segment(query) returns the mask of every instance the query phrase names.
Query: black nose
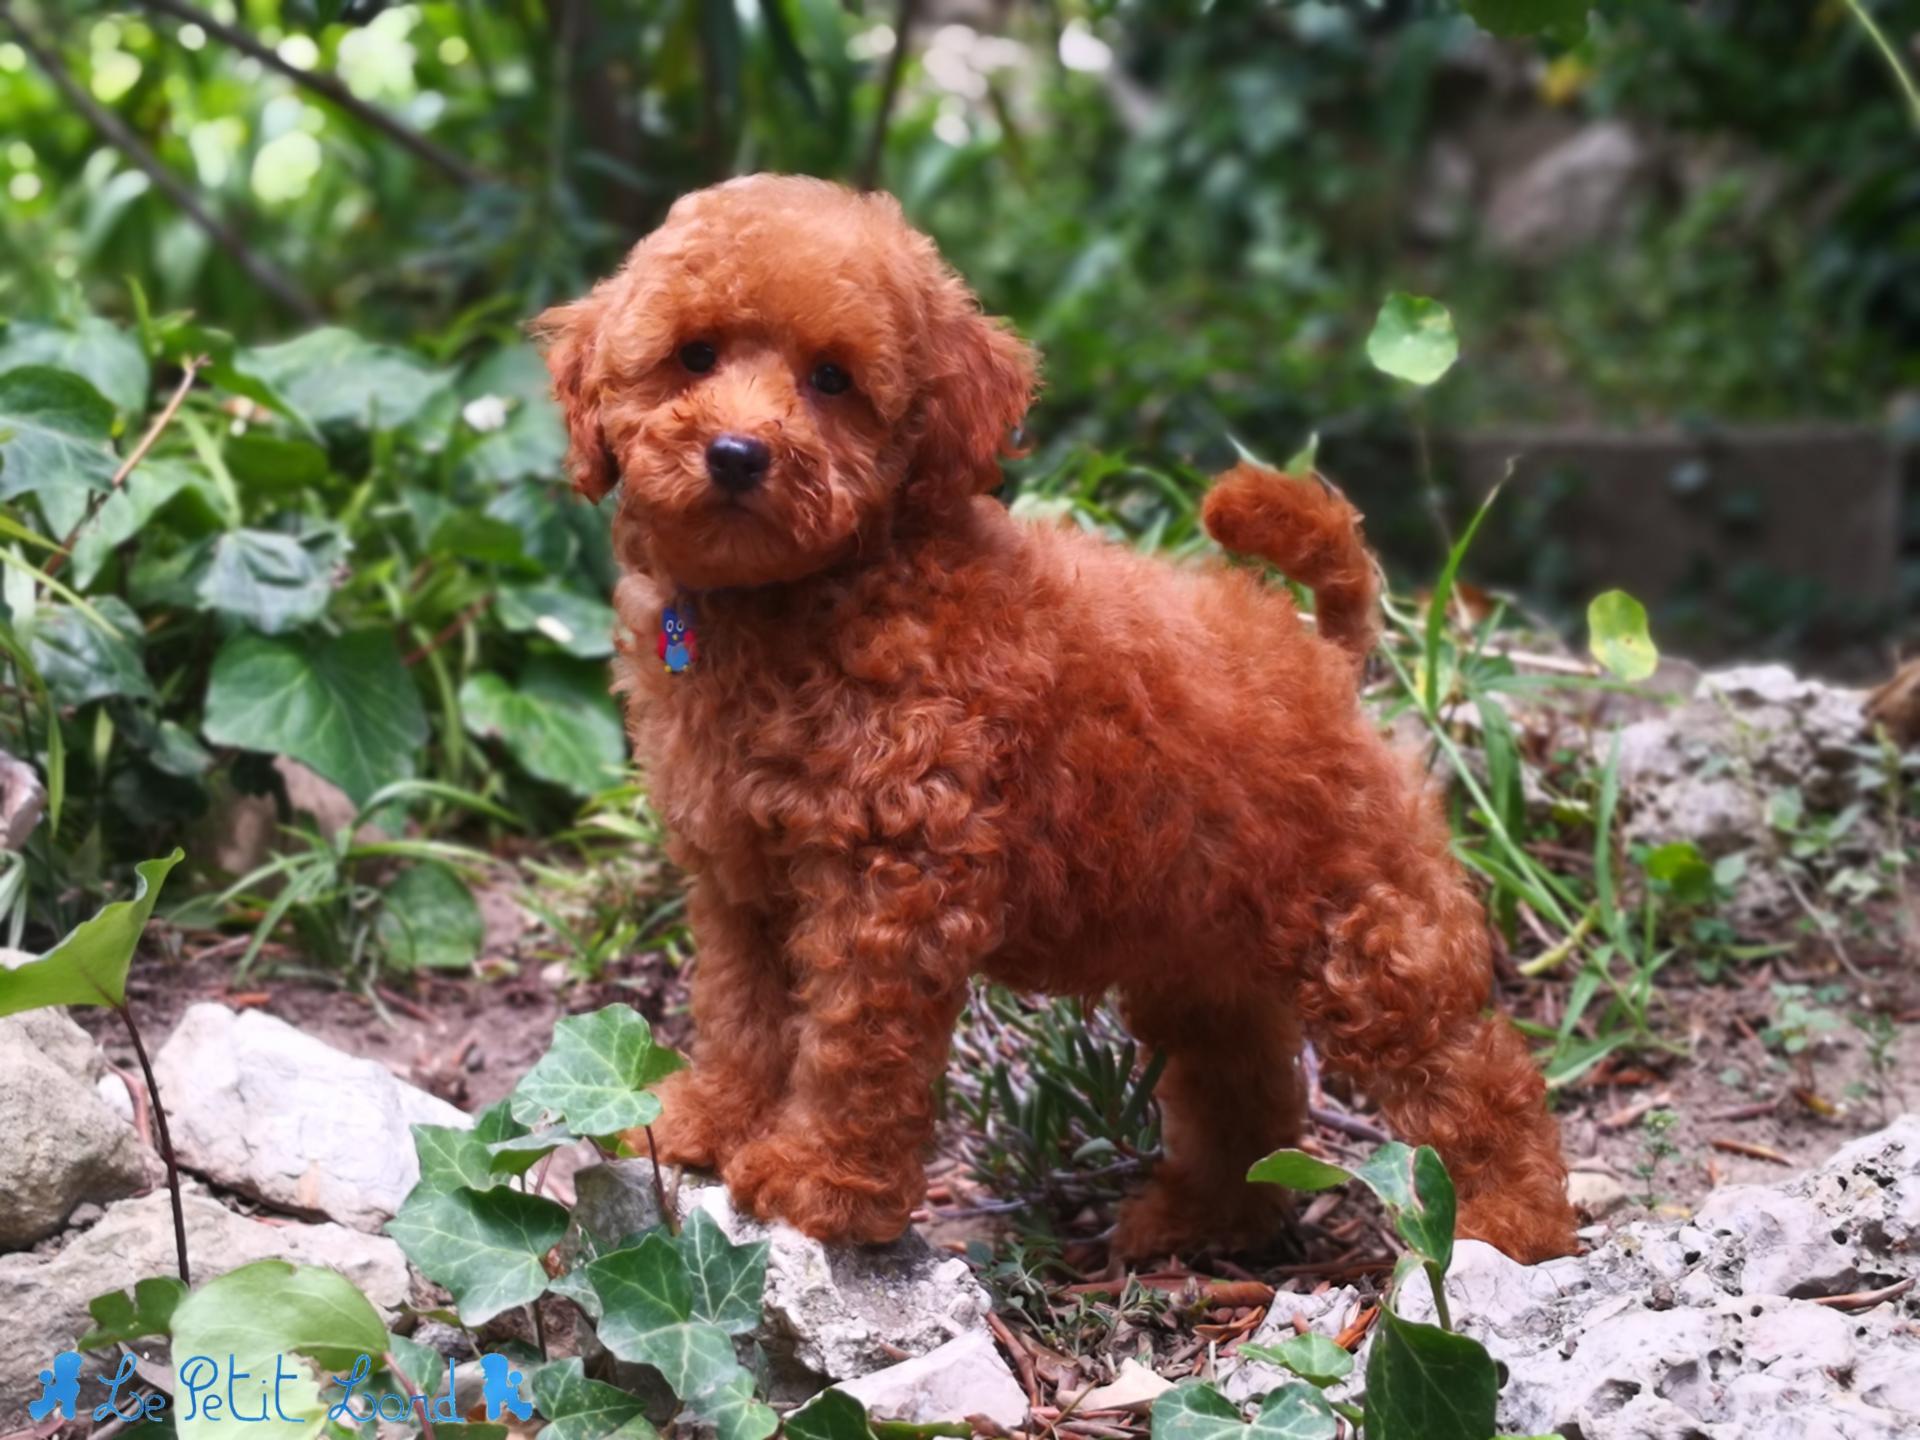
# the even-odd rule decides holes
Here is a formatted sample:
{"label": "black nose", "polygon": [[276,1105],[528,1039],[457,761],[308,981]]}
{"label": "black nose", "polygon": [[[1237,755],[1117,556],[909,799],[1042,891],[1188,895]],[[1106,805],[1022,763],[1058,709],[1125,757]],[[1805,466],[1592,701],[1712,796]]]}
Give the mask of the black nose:
{"label": "black nose", "polygon": [[770,451],[764,442],[751,437],[730,433],[720,435],[709,444],[706,454],[708,470],[714,483],[727,492],[737,494],[751,489],[762,480],[770,462]]}

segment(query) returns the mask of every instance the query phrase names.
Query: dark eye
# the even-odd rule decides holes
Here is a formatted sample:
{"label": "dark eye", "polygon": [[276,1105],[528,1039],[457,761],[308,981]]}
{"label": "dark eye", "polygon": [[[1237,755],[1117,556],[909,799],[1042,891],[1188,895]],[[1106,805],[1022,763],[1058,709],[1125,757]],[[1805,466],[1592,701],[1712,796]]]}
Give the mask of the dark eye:
{"label": "dark eye", "polygon": [[809,381],[815,389],[826,395],[839,395],[851,387],[851,378],[841,367],[829,362],[823,362],[814,368]]}
{"label": "dark eye", "polygon": [[689,371],[695,373],[706,373],[712,369],[717,359],[716,349],[710,343],[703,341],[694,341],[683,345],[678,352],[678,357],[682,365]]}

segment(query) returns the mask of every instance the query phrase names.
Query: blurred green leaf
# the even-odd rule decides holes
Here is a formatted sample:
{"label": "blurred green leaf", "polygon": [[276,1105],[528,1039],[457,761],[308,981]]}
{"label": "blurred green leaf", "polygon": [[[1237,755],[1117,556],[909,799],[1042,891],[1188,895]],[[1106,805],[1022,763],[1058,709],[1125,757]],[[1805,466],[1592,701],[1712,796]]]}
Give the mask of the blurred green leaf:
{"label": "blurred green leaf", "polygon": [[83,317],[71,328],[15,321],[0,332],[0,374],[24,366],[45,366],[74,373],[87,381],[122,414],[135,417],[145,414],[150,382],[148,363],[137,341],[104,318]]}
{"label": "blurred green leaf", "polygon": [[1638,600],[1621,590],[1611,590],[1594,598],[1588,606],[1589,647],[1596,660],[1622,680],[1637,682],[1650,677],[1658,667],[1659,654],[1649,634],[1646,609]]}
{"label": "blurred green leaf", "polygon": [[106,489],[118,465],[110,449],[114,414],[112,404],[81,376],[44,366],[24,366],[0,374],[0,500],[35,493],[54,538],[64,537],[80,520],[87,502],[87,491]]}
{"label": "blurred green leaf", "polygon": [[1422,387],[1431,386],[1446,374],[1458,358],[1459,348],[1451,316],[1444,305],[1427,298],[1397,292],[1386,298],[1367,343],[1367,357],[1376,368],[1391,376]]}
{"label": "blurred green leaf", "polygon": [[1483,28],[1501,37],[1525,37],[1546,35],[1571,44],[1584,33],[1591,0],[1463,0],[1465,10]]}
{"label": "blurred green leaf", "polygon": [[507,584],[500,586],[494,612],[509,631],[537,633],[577,658],[600,659],[613,655],[616,617],[612,607],[599,597],[586,595],[557,583]]}
{"label": "blurred green leaf", "polygon": [[1323,1387],[1344,1380],[1354,1369],[1354,1356],[1330,1338],[1316,1331],[1293,1336],[1275,1345],[1241,1344],[1241,1355],[1283,1367],[1312,1383]]}
{"label": "blurred green leaf", "polygon": [[238,358],[318,426],[346,425],[362,430],[392,430],[405,425],[445,388],[449,378],[428,368],[407,352],[371,342],[344,328],[324,327],[287,342],[246,352]]}
{"label": "blurred green leaf", "polygon": [[390,964],[401,970],[436,969],[465,969],[478,960],[486,931],[481,911],[465,881],[448,866],[426,861],[404,870],[384,890],[375,932]]}
{"label": "blurred green leaf", "polygon": [[176,1277],[162,1276],[138,1280],[131,1291],[113,1291],[90,1300],[87,1307],[95,1327],[74,1343],[77,1350],[91,1351],[126,1340],[168,1333],[175,1310],[188,1292],[188,1287]]}
{"label": "blurred green leaf", "polygon": [[204,734],[211,742],[295,758],[341,787],[356,803],[362,803],[383,785],[412,774],[415,754],[427,737],[427,721],[415,686],[400,662],[389,633],[363,631],[337,637],[308,633],[278,638],[243,632],[228,639],[215,657],[205,702]]}
{"label": "blurred green leaf", "polygon": [[131,899],[111,903],[73,929],[61,942],[41,956],[10,969],[0,968],[0,1016],[52,1005],[119,1005],[124,1001],[126,977],[130,961],[168,873],[185,857],[177,848],[169,856],[142,862],[135,867],[136,887]]}
{"label": "blurred green leaf", "polygon": [[56,704],[74,707],[112,696],[151,700],[155,693],[142,661],[144,635],[136,613],[117,596],[107,595],[94,601],[95,611],[109,623],[105,628],[68,604],[41,605],[28,628],[30,653]]}
{"label": "blurred green leaf", "polygon": [[624,730],[607,689],[603,667],[542,656],[529,664],[518,687],[491,671],[474,674],[460,687],[459,704],[468,731],[481,738],[499,738],[516,761],[531,775],[587,797],[604,788],[618,773],[626,757]]}

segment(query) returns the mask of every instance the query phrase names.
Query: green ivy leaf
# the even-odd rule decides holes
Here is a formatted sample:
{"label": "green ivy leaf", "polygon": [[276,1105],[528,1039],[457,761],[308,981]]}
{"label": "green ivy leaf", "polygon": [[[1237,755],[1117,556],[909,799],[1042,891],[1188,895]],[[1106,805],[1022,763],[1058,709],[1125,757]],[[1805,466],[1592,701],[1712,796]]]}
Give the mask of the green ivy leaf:
{"label": "green ivy leaf", "polygon": [[742,1372],[726,1330],[694,1318],[694,1290],[681,1253],[665,1234],[657,1230],[646,1234],[636,1246],[615,1251],[591,1262],[584,1268],[604,1311],[597,1333],[601,1342],[618,1358],[647,1365],[659,1372],[682,1402],[697,1409],[700,1399],[720,1390]]}
{"label": "green ivy leaf", "polygon": [[469,968],[479,956],[485,937],[485,921],[468,885],[449,866],[425,861],[402,872],[386,887],[375,923],[375,935],[389,964],[402,970]]}
{"label": "green ivy leaf", "polygon": [[1319,1159],[1297,1149],[1288,1148],[1277,1151],[1254,1164],[1248,1171],[1247,1178],[1251,1182],[1275,1184],[1291,1189],[1310,1192],[1327,1190],[1345,1183],[1353,1178],[1353,1173],[1345,1168]]}
{"label": "green ivy leaf", "polygon": [[760,1321],[769,1247],[766,1241],[734,1244],[705,1210],[694,1210],[674,1242],[680,1251],[692,1288],[692,1316],[734,1334],[750,1333]]}
{"label": "green ivy leaf", "polygon": [[75,1343],[76,1350],[89,1351],[130,1339],[169,1332],[175,1311],[188,1292],[187,1285],[175,1277],[163,1276],[139,1280],[131,1291],[110,1292],[87,1302],[95,1326]]}
{"label": "green ivy leaf", "polygon": [[1622,680],[1636,682],[1646,679],[1658,668],[1659,654],[1649,634],[1646,609],[1639,601],[1624,591],[1612,590],[1595,597],[1589,604],[1587,615],[1590,635],[1590,651],[1601,664]]}
{"label": "green ivy leaf", "polygon": [[216,495],[211,484],[197,468],[178,461],[149,458],[133,471],[119,488],[110,493],[76,537],[72,550],[71,577],[74,587],[85,592],[117,547],[141,534],[148,524],[183,491],[194,491],[203,506],[215,507]]}
{"label": "green ivy leaf", "polygon": [[1574,43],[1585,33],[1590,0],[1464,0],[1464,9],[1483,28],[1501,37],[1522,37],[1548,35],[1563,43]]}
{"label": "green ivy leaf", "polygon": [[233,477],[243,486],[256,493],[295,494],[322,484],[331,470],[326,449],[308,440],[282,437],[254,429],[225,441],[224,458]]}
{"label": "green ivy leaf", "polygon": [[510,1099],[514,1118],[530,1125],[546,1113],[564,1121],[575,1134],[608,1135],[652,1123],[660,1113],[660,1101],[646,1089],[685,1065],[671,1049],[654,1044],[647,1021],[628,1005],[611,1005],[588,1014],[563,1018],[555,1025],[551,1047],[519,1083]]}
{"label": "green ivy leaf", "polygon": [[12,969],[0,968],[0,1016],[52,1005],[119,1005],[124,1001],[126,978],[130,960],[169,871],[185,857],[177,847],[169,856],[142,862],[135,867],[137,881],[133,898],[111,903],[73,929],[58,945],[38,958]]}
{"label": "green ivy leaf", "polygon": [[445,389],[447,377],[431,370],[405,351],[373,343],[346,329],[325,326],[288,342],[245,352],[237,358],[247,371],[259,376],[318,426],[347,426],[364,431],[397,429],[407,424]]}
{"label": "green ivy leaf", "polygon": [[527,773],[586,797],[604,788],[618,775],[626,759],[625,734],[609,692],[604,667],[542,656],[529,663],[517,688],[498,674],[483,671],[470,677],[461,687],[459,701],[468,730],[480,738],[498,738]]}
{"label": "green ivy leaf", "polygon": [[0,339],[0,373],[31,365],[45,366],[74,373],[88,382],[121,413],[136,417],[144,415],[149,400],[150,374],[146,355],[133,337],[106,320],[89,316],[68,327],[16,322],[8,325]]}
{"label": "green ivy leaf", "polygon": [[[305,1356],[330,1373],[345,1373],[361,1354],[376,1358],[384,1352],[387,1332],[372,1304],[348,1281],[331,1271],[272,1259],[244,1266],[201,1286],[178,1305],[171,1327],[173,1354],[184,1365],[183,1357],[233,1357],[235,1367],[272,1379],[282,1357]],[[328,1407],[312,1374],[302,1373],[279,1390],[279,1409],[292,1418],[282,1422],[268,1406],[266,1419],[244,1423],[244,1433],[262,1440],[297,1440],[319,1433]],[[237,1418],[202,1405],[189,1420],[183,1412],[173,1419],[180,1440],[224,1440],[243,1432]]]}
{"label": "green ivy leaf", "polygon": [[302,536],[267,530],[241,529],[226,531],[209,541],[190,581],[203,604],[266,634],[280,635],[318,620],[325,613],[333,591],[333,570],[344,548],[338,532],[322,527]]}
{"label": "green ivy leaf", "polygon": [[504,1178],[493,1173],[488,1145],[467,1128],[415,1123],[410,1126],[420,1173],[415,1190],[408,1196],[423,1192],[444,1192],[467,1188],[485,1190],[502,1183]]}
{"label": "green ivy leaf", "polygon": [[556,1126],[544,1128],[531,1133],[497,1142],[486,1147],[490,1169],[496,1176],[521,1175],[553,1151],[575,1142],[581,1138],[565,1128]]}
{"label": "green ivy leaf", "polygon": [[637,1396],[585,1376],[583,1363],[578,1357],[541,1366],[532,1376],[532,1393],[539,1412],[550,1422],[541,1433],[550,1440],[652,1440],[658,1433],[645,1417],[643,1403]]}
{"label": "green ivy leaf", "polygon": [[1495,1364],[1484,1348],[1469,1337],[1399,1318],[1389,1306],[1383,1306],[1369,1357],[1366,1376],[1365,1429],[1368,1440],[1484,1440],[1494,1434],[1498,1381]]}
{"label": "green ivy leaf", "polygon": [[451,1292],[464,1325],[479,1326],[505,1310],[537,1299],[549,1283],[543,1257],[565,1235],[569,1213],[554,1201],[505,1188],[478,1189],[463,1187],[447,1190],[416,1188],[385,1228],[419,1270]]}
{"label": "green ivy leaf", "polygon": [[109,623],[105,628],[72,606],[55,603],[37,609],[28,628],[30,655],[56,704],[73,707],[113,696],[149,701],[156,696],[142,659],[144,635],[138,616],[119,596],[105,595],[92,601],[95,612]]}
{"label": "green ivy leaf", "polygon": [[1395,1141],[1381,1146],[1353,1173],[1378,1196],[1401,1237],[1418,1257],[1444,1271],[1451,1262],[1456,1211],[1455,1189],[1437,1152],[1425,1145],[1416,1150]]}
{"label": "green ivy leaf", "polygon": [[70,372],[46,366],[24,366],[0,374],[0,501],[34,493],[51,533],[64,539],[84,514],[88,491],[107,489],[118,463],[110,448],[114,417],[113,406],[89,382]]}
{"label": "green ivy leaf", "polygon": [[874,1440],[874,1432],[864,1407],[858,1400],[842,1391],[829,1388],[787,1416],[783,1433],[786,1440]]}
{"label": "green ivy leaf", "polygon": [[693,1408],[697,1416],[713,1428],[719,1440],[765,1440],[779,1428],[779,1418],[772,1409],[755,1397],[752,1375],[743,1370],[701,1398]]}
{"label": "green ivy leaf", "polygon": [[494,612],[505,628],[516,633],[535,632],[559,646],[569,654],[584,659],[604,659],[614,653],[615,612],[603,600],[554,583],[500,586]]}
{"label": "green ivy leaf", "polygon": [[1155,1440],[1335,1440],[1339,1422],[1319,1391],[1303,1383],[1289,1383],[1266,1396],[1251,1424],[1244,1421],[1240,1409],[1210,1384],[1190,1380],[1160,1394],[1152,1406],[1152,1430]]}
{"label": "green ivy leaf", "polygon": [[363,804],[382,786],[412,774],[414,756],[427,737],[427,723],[416,688],[401,664],[389,632],[364,631],[340,636],[305,634],[277,639],[245,632],[229,638],[214,660],[205,703],[204,735],[214,743],[291,756],[341,787],[357,804]]}
{"label": "green ivy leaf", "polygon": [[1277,1345],[1244,1344],[1239,1348],[1242,1355],[1282,1367],[1316,1385],[1324,1387],[1345,1379],[1355,1367],[1352,1354],[1324,1335],[1314,1331],[1293,1336]]}
{"label": "green ivy leaf", "polygon": [[569,441],[558,411],[545,395],[516,402],[501,427],[481,434],[464,457],[464,467],[469,477],[486,486],[502,486],[518,482],[551,479],[560,473]]}
{"label": "green ivy leaf", "polygon": [[1376,368],[1393,377],[1425,388],[1441,379],[1458,358],[1459,346],[1451,317],[1445,306],[1431,299],[1395,292],[1384,302],[1367,343],[1367,357]]}

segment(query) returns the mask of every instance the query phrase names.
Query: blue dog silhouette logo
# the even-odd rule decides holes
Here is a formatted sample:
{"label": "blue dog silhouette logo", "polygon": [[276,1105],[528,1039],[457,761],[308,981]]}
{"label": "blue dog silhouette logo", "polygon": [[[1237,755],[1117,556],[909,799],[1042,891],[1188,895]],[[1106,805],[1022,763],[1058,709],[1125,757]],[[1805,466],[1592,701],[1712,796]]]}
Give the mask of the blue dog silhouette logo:
{"label": "blue dog silhouette logo", "polygon": [[74,1420],[76,1416],[82,1356],[77,1352],[68,1351],[56,1356],[51,1369],[41,1370],[38,1377],[43,1387],[43,1395],[28,1405],[28,1415],[35,1423],[43,1421],[56,1409],[65,1420]]}

